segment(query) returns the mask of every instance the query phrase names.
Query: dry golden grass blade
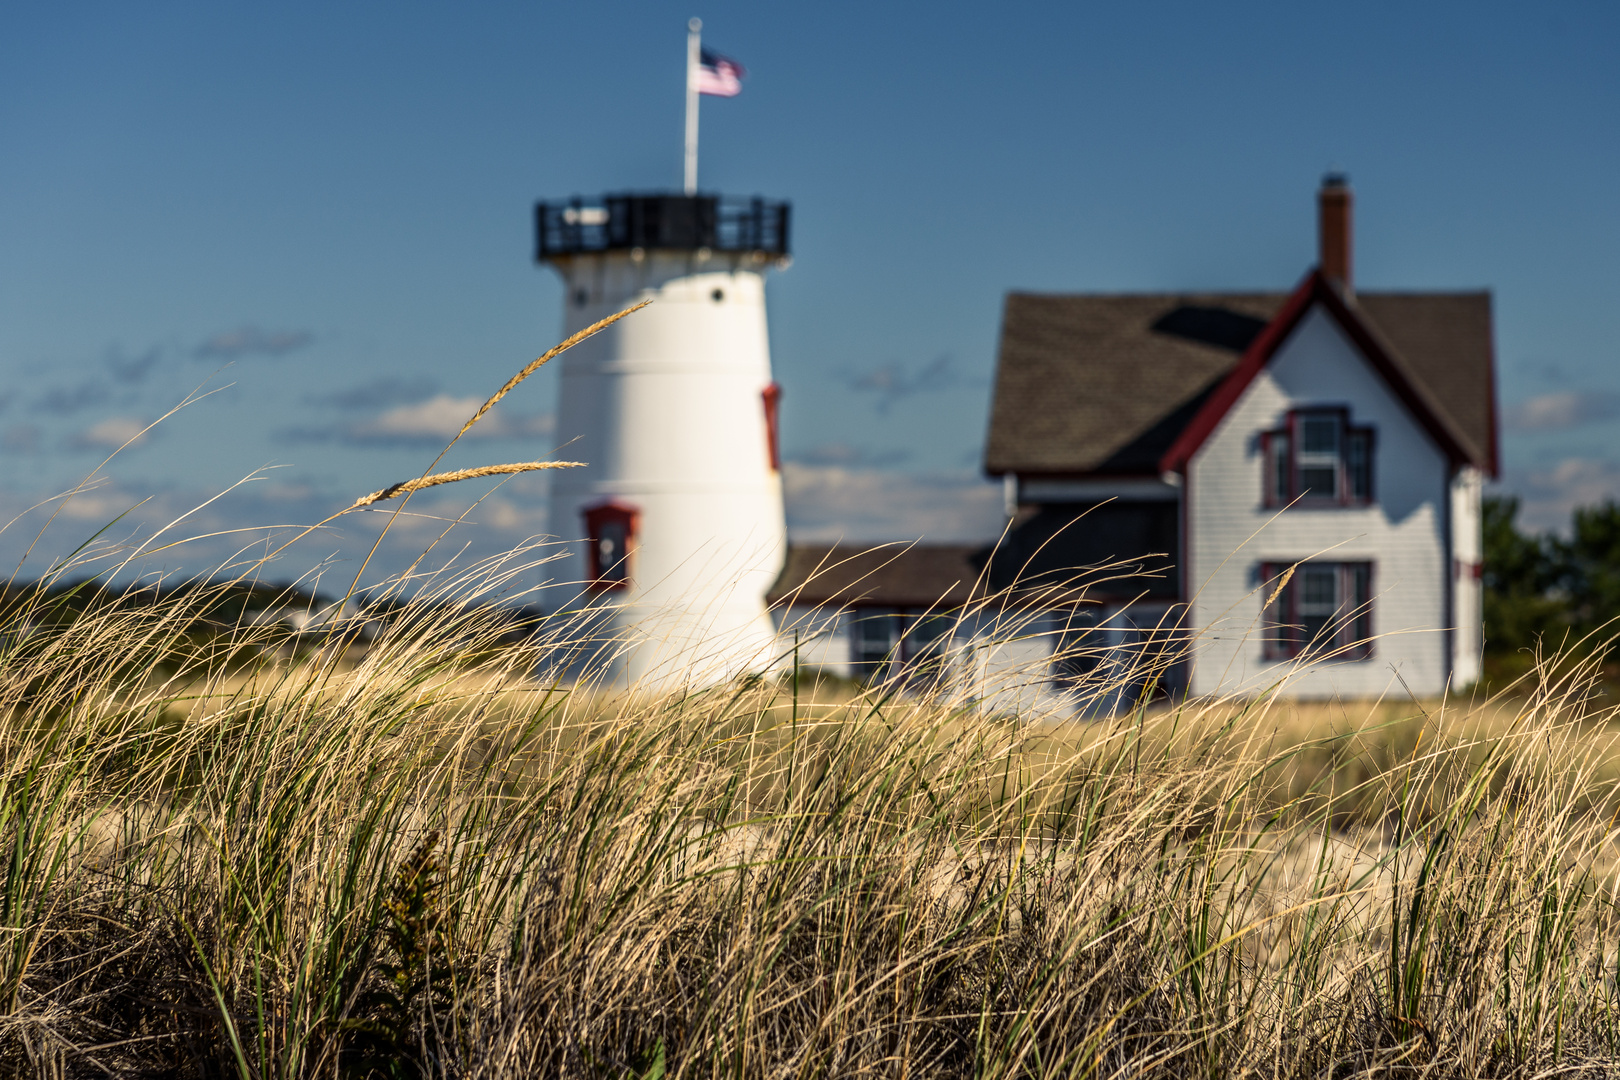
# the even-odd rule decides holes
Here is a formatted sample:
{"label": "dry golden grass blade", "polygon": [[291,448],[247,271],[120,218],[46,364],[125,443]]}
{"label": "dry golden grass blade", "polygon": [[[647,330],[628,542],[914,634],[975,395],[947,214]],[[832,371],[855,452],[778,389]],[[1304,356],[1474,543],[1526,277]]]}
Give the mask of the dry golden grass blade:
{"label": "dry golden grass blade", "polygon": [[508,475],[546,469],[583,466],[584,462],[558,461],[546,461],[492,465],[452,471],[401,482],[359,498],[344,511],[357,509],[404,494],[436,486],[467,480],[499,475]]}
{"label": "dry golden grass blade", "polygon": [[[580,465],[572,462],[531,463],[520,466],[498,466],[483,470],[466,470],[434,475],[428,475],[467,431],[486,415],[504,396],[551,359],[584,340],[652,302],[650,298],[599,321],[571,336],[528,364],[509,380],[475,412],[438,455],[421,478],[372,493],[303,530],[280,544],[265,557],[267,561],[312,532],[345,514],[373,503],[425,488],[481,476]],[[380,535],[362,564],[361,574],[383,539]],[[351,591],[359,585],[358,573]],[[383,537],[388,533],[385,525]]]}
{"label": "dry golden grass blade", "polygon": [[[453,480],[427,476],[458,442],[460,438],[487,414],[504,396],[551,359],[653,301],[649,298],[597,322],[571,336],[525,366],[485,402],[446,445],[418,481],[383,490],[391,494],[379,493],[339,512],[337,516],[380,499],[404,493],[407,501],[413,491],[439,483],[447,483]],[[392,525],[392,519],[375,541],[356,574],[350,589],[350,596],[358,587],[362,576]],[[476,475],[493,475],[473,472],[465,476],[446,473],[438,476],[464,479]],[[401,503],[394,511],[395,518],[403,511],[405,503]],[[554,464],[535,467],[560,467]]]}
{"label": "dry golden grass blade", "polygon": [[456,435],[457,440],[488,413],[504,396],[551,359],[575,345],[652,302],[649,298],[597,322],[573,335],[527,365],[511,378],[490,398],[476,412],[464,425]]}
{"label": "dry golden grass blade", "polygon": [[1270,597],[1266,601],[1264,607],[1269,609],[1275,604],[1290,581],[1297,568],[1297,564],[1287,568]]}

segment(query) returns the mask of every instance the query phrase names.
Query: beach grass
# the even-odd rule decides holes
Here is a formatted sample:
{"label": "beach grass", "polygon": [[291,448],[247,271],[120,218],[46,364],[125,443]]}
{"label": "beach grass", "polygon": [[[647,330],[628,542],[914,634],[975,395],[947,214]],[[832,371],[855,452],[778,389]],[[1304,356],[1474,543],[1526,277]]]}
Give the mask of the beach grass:
{"label": "beach grass", "polygon": [[[355,583],[302,633],[241,607],[263,563],[182,590],[70,580],[73,560],[0,598],[0,1076],[288,1077],[1270,1077],[1611,1075],[1620,1061],[1620,923],[1617,919],[1620,717],[1603,693],[1601,652],[1535,659],[1520,682],[1493,696],[1298,703],[1276,694],[1156,703],[1081,722],[1041,701],[1010,709],[972,678],[866,685],[768,669],[721,684],[615,690],[580,660],[593,652],[569,618],[512,620],[549,555],[541,547],[364,591]],[[354,505],[451,481],[429,469]],[[1110,663],[1089,678],[1138,686],[1144,673]],[[518,373],[466,426],[539,365]],[[547,463],[459,471],[491,476]]]}
{"label": "beach grass", "polygon": [[253,1076],[613,1076],[1535,1075],[1553,1069],[1606,1070],[1616,1054],[1615,780],[1620,771],[1614,717],[1575,672],[1509,699],[1310,705],[1263,699],[1188,702],[1086,723],[998,714],[974,699],[757,678],[675,694],[623,693],[535,680],[536,661],[565,640],[501,647],[504,624],[439,598],[388,624],[363,653],[287,655],[260,625],[229,630],[230,666],[172,661],[162,676],[126,658],[159,643],[173,655],[183,612],[160,605],[109,608],[10,639],[0,691],[6,721],[0,784],[0,1057],[15,1074]]}

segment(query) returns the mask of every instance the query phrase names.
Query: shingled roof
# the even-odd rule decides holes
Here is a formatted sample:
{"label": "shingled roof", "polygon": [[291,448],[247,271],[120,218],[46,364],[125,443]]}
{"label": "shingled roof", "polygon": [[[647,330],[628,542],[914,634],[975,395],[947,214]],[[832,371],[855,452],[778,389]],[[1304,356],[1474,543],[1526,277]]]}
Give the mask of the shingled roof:
{"label": "shingled roof", "polygon": [[903,607],[956,607],[983,593],[980,570],[973,560],[987,546],[983,544],[841,545],[790,545],[785,566],[766,597],[770,604],[835,605]]}
{"label": "shingled roof", "polygon": [[949,611],[980,604],[997,608],[1033,603],[1045,609],[1075,602],[1097,603],[1131,599],[1173,599],[1179,592],[1174,568],[1165,557],[1176,545],[1174,504],[1110,504],[1098,507],[1050,506],[1010,533],[1001,544],[790,545],[783,570],[766,596],[769,604],[833,607],[927,608]]}
{"label": "shingled roof", "polygon": [[[988,473],[1149,475],[1221,381],[1236,368],[1245,351],[1288,300],[1289,293],[1059,295],[1011,293],[1006,299],[985,466]],[[1470,461],[1494,475],[1497,466],[1490,295],[1486,292],[1438,293],[1360,292],[1350,302],[1351,309],[1407,373]]]}

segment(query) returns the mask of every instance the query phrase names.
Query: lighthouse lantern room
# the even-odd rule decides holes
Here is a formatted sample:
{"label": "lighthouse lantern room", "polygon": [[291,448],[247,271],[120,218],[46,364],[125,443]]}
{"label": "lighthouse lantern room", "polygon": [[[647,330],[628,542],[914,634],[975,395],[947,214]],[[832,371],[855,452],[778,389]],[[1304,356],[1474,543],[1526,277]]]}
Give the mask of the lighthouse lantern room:
{"label": "lighthouse lantern room", "polygon": [[557,418],[558,442],[586,466],[553,475],[550,530],[572,546],[582,584],[576,604],[607,648],[608,675],[622,685],[653,687],[713,681],[769,667],[774,661],[774,632],[764,599],[785,558],[785,528],[776,438],[779,389],[772,380],[765,309],[765,273],[789,262],[789,205],[759,198],[734,200],[711,194],[626,193],[536,206],[537,258],[562,278],[567,335],[646,298],[654,302],[563,354]]}

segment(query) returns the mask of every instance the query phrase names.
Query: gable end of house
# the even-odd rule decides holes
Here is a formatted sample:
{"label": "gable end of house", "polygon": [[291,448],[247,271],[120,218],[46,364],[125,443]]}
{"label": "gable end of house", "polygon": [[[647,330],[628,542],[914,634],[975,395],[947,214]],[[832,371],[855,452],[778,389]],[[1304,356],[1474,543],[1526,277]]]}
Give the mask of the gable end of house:
{"label": "gable end of house", "polygon": [[1322,307],[1446,454],[1454,468],[1470,463],[1494,475],[1494,407],[1490,412],[1490,444],[1484,448],[1474,445],[1430,388],[1412,373],[1409,365],[1320,269],[1314,269],[1296,288],[1272,321],[1248,348],[1241,361],[1224,379],[1158,462],[1160,473],[1181,472],[1256,377],[1269,364],[1311,310]]}

